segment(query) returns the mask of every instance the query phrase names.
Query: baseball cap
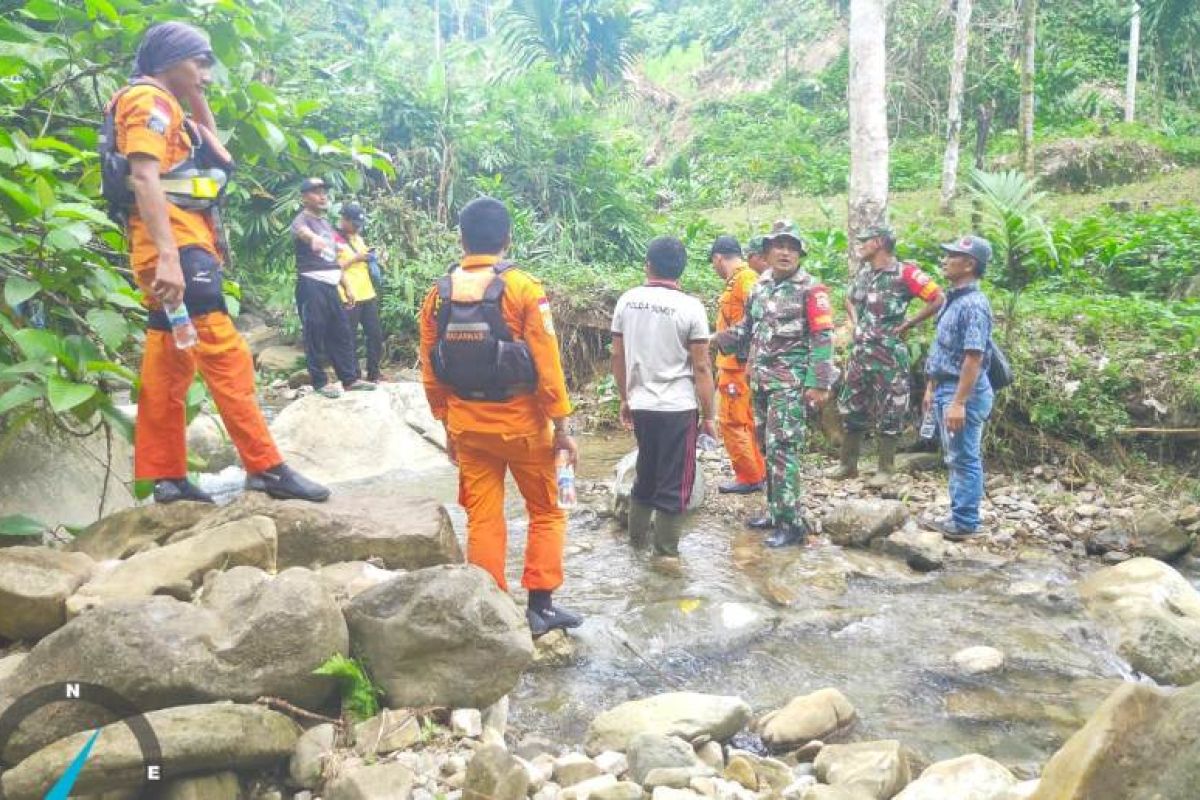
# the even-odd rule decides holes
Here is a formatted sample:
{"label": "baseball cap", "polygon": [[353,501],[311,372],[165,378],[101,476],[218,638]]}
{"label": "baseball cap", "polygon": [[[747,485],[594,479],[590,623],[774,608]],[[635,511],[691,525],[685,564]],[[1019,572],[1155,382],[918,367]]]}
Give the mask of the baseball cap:
{"label": "baseball cap", "polygon": [[763,236],[764,242],[764,247],[779,238],[790,238],[799,244],[801,255],[807,255],[807,250],[806,245],[801,235],[799,227],[792,220],[786,219],[780,219],[774,223],[771,230]]}
{"label": "baseball cap", "polygon": [[746,252],[750,255],[757,254],[761,255],[765,249],[765,243],[764,236],[760,235],[756,235],[749,240],[747,245]]}
{"label": "baseball cap", "polygon": [[730,235],[721,235],[716,238],[710,248],[709,253],[709,259],[716,255],[742,255],[742,249],[737,239]]}
{"label": "baseball cap", "polygon": [[362,229],[365,224],[365,213],[360,204],[351,202],[344,205],[341,210],[341,216],[354,224],[356,228]]}
{"label": "baseball cap", "polygon": [[327,185],[324,180],[318,177],[310,177],[303,180],[300,186],[300,194],[327,189]]}
{"label": "baseball cap", "polygon": [[966,235],[952,242],[940,244],[941,249],[947,253],[962,254],[970,256],[975,259],[978,266],[978,272],[982,275],[992,257],[993,251],[989,242],[984,238],[972,235]]}
{"label": "baseball cap", "polygon": [[863,242],[880,237],[885,237],[893,240],[896,238],[893,229],[886,225],[879,224],[870,226],[859,232],[856,237],[859,242]]}

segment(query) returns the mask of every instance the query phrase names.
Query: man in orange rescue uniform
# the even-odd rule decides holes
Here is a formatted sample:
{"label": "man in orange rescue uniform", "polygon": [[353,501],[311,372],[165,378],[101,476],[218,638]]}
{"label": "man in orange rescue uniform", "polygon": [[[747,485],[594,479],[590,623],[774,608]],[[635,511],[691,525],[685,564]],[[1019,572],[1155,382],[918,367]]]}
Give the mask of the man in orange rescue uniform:
{"label": "man in orange rescue uniform", "polygon": [[[757,440],[754,414],[746,368],[746,353],[717,354],[717,393],[719,397],[719,421],[722,438],[732,463],[735,479],[718,487],[721,493],[748,494],[762,490],[766,474],[765,461]],[[735,237],[724,235],[716,239],[710,249],[710,260],[715,271],[727,283],[718,303],[716,329],[718,333],[741,322],[751,293],[760,276],[742,260],[742,249]]]}
{"label": "man in orange rescue uniform", "polygon": [[567,429],[571,409],[548,301],[539,281],[502,258],[510,245],[511,220],[503,202],[482,196],[468,203],[459,214],[462,262],[431,289],[422,306],[420,339],[424,388],[433,413],[446,427],[448,457],[459,467],[459,501],[468,513],[468,560],[490,573],[501,588],[506,590],[507,527],[504,512],[504,478],[510,470],[526,504],[529,520],[522,584],[529,594],[526,616],[534,637],[557,628],[575,628],[583,622],[581,616],[553,603],[552,594],[563,582],[563,554],[567,515],[557,504],[556,456],[576,464],[578,447]]}
{"label": "man in orange rescue uniform", "polygon": [[[133,82],[119,91],[106,110],[105,135],[115,146],[105,157],[106,197],[113,185],[126,191],[123,208],[127,216],[132,268],[150,309],[143,361],[135,436],[135,478],[155,481],[154,498],[162,504],[185,499],[212,503],[212,498],[187,480],[185,398],[198,366],[248,473],[246,487],[284,499],[326,500],[329,490],[304,478],[284,464],[257,404],[252,356],[227,313],[222,293],[221,255],[215,221],[215,194],[206,181],[226,180],[233,162],[215,135],[216,124],[204,96],[214,58],[206,35],[184,23],[170,22],[149,28],[137,52]],[[196,345],[184,348],[176,344],[164,308],[174,309],[185,304],[196,332]],[[181,102],[187,105],[193,118],[186,118]]]}

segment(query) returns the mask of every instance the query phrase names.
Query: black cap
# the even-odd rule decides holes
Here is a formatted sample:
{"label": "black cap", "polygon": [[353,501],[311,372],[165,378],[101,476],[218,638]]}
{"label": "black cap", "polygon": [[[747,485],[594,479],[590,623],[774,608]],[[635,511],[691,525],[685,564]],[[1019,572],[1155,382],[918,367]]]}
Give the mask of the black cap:
{"label": "black cap", "polygon": [[303,180],[300,186],[300,193],[302,194],[314,191],[327,189],[327,185],[324,180],[318,177],[310,177]]}
{"label": "black cap", "polygon": [[365,213],[360,204],[351,202],[344,205],[341,210],[341,216],[353,223],[356,228],[361,230],[365,225]]}
{"label": "black cap", "polygon": [[709,255],[710,260],[715,255],[735,255],[739,257],[743,255],[742,249],[738,241],[734,236],[728,235],[721,235],[716,238],[710,248]]}

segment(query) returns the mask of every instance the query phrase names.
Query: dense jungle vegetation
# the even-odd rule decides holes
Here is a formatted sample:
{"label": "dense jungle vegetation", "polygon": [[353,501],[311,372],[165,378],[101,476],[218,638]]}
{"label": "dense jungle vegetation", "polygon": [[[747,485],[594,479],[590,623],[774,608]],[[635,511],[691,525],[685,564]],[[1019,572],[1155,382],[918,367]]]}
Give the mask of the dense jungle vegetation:
{"label": "dense jungle vegetation", "polygon": [[[0,447],[23,423],[50,418],[76,431],[107,423],[129,433],[112,397],[135,386],[142,313],[123,255],[124,243],[99,204],[96,140],[102,105],[126,79],[140,34],[155,21],[182,18],[208,30],[220,63],[210,102],[240,164],[226,214],[235,254],[226,291],[243,306],[294,329],[292,248],[286,232],[302,177],[317,173],[333,184],[335,204],[356,198],[369,210],[368,239],[386,251],[383,310],[394,356],[410,363],[415,310],[429,282],[455,258],[455,211],[480,191],[508,200],[515,219],[515,256],[550,285],[566,332],[589,312],[601,320],[605,298],[638,280],[644,243],[664,231],[683,237],[693,255],[686,285],[710,298],[719,286],[703,256],[712,236],[728,230],[745,237],[784,214],[796,217],[812,241],[809,268],[838,288],[845,282],[849,67],[846,0],[565,0],[198,0],[191,2],[0,0],[0,284]],[[1028,458],[1066,442],[1142,458],[1187,455],[1200,415],[1200,266],[1200,9],[1190,0],[1144,1],[1135,122],[1122,121],[1132,5],[1124,0],[1064,0],[1037,8],[1035,177],[1017,172],[1022,6],[1017,0],[976,1],[965,78],[959,200],[952,215],[938,212],[955,10],[948,0],[894,0],[887,13],[891,218],[903,237],[901,255],[932,266],[938,241],[972,227],[994,239],[999,260],[988,281],[1021,375],[1005,400],[1005,424],[1021,432],[1000,446]],[[1131,428],[1172,430],[1139,437]]]}

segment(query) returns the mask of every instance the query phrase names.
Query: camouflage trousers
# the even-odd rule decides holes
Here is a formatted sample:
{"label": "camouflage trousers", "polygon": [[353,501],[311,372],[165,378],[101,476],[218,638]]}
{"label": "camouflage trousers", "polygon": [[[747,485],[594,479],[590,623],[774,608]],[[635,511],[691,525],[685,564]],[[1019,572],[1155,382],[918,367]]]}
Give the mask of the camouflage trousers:
{"label": "camouflage trousers", "polygon": [[801,460],[805,451],[807,426],[806,407],[803,388],[758,392],[753,393],[758,440],[763,446],[767,469],[768,513],[777,525],[795,524],[803,519]]}
{"label": "camouflage trousers", "polygon": [[899,435],[905,424],[910,402],[909,359],[907,348],[901,341],[892,346],[856,344],[850,355],[845,378],[838,400],[838,409],[848,431],[867,431],[877,424],[882,435]]}

